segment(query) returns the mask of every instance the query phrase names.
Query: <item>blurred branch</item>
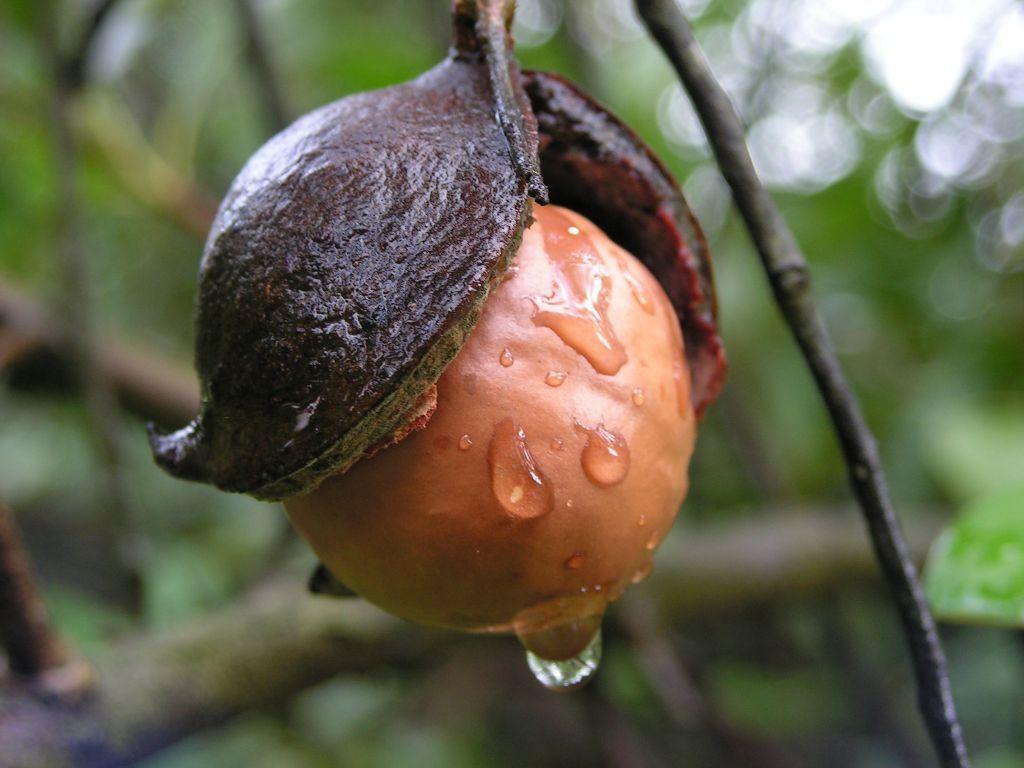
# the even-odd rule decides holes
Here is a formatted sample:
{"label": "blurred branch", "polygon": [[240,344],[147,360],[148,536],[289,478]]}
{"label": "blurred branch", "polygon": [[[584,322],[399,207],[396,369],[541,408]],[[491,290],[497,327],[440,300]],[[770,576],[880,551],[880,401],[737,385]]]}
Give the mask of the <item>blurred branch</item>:
{"label": "blurred branch", "polygon": [[[144,418],[169,427],[184,424],[194,416],[199,406],[199,387],[191,369],[159,355],[116,340],[102,338],[95,341],[97,368],[126,408]],[[77,385],[62,327],[44,307],[0,283],[0,372],[6,372],[12,384],[25,389],[72,389]]]}
{"label": "blurred branch", "polygon": [[64,59],[61,65],[60,79],[72,90],[79,88],[84,80],[86,65],[94,42],[106,19],[117,4],[119,0],[99,0],[90,11],[78,42],[71,54]]}
{"label": "blurred branch", "polygon": [[98,684],[89,701],[76,707],[49,705],[0,689],[0,742],[7,765],[51,765],[128,766],[186,736],[256,707],[275,704],[314,684],[341,673],[353,673],[397,666],[417,666],[426,663],[437,636],[398,621],[359,601],[340,602],[310,599],[302,591],[300,579],[290,579],[261,588],[222,611],[166,633],[141,635],[112,646],[95,660]]}
{"label": "blurred branch", "polygon": [[[879,573],[870,548],[861,534],[855,517],[834,508],[800,509],[760,509],[756,518],[727,525],[677,530],[658,551],[656,567],[649,580],[651,591],[664,616],[678,617],[698,613],[730,612],[751,605],[783,599],[797,599],[863,583],[876,583]],[[908,553],[917,562],[922,562],[939,530],[938,516],[926,513],[907,522]]]}
{"label": "blurred branch", "polygon": [[119,416],[109,384],[98,365],[94,334],[93,300],[87,255],[85,251],[77,187],[78,149],[72,126],[71,103],[75,93],[75,85],[68,81],[66,65],[58,46],[57,0],[46,0],[39,9],[42,46],[50,63],[52,80],[51,123],[57,192],[56,231],[56,247],[63,284],[62,318],[65,331],[64,337],[73,372],[81,386],[91,434],[104,465],[108,516],[117,553],[125,564],[125,601],[136,608],[140,598],[140,584],[130,547],[128,525],[129,510],[121,467],[121,453],[117,430]]}
{"label": "blurred branch", "polygon": [[698,730],[709,733],[729,755],[734,764],[755,768],[791,768],[796,764],[774,744],[736,728],[720,713],[704,690],[704,686],[679,658],[655,605],[645,593],[629,595],[621,607],[622,622],[631,640],[641,668],[668,717],[677,728],[691,732]]}
{"label": "blurred branch", "polygon": [[841,368],[825,326],[811,293],[807,263],[790,229],[760,181],[747,150],[742,122],[724,90],[715,78],[682,11],[672,0],[635,0],[640,15],[674,67],[693,102],[720,167],[760,255],[777,302],[805,357],[829,412],[848,467],[851,486],[863,512],[879,562],[897,604],[911,652],[918,686],[919,706],[942,765],[965,768],[969,763],[948,677],[946,660],[938,633],[895,514],[875,440]]}
{"label": "blurred branch", "polygon": [[659,768],[664,764],[649,753],[649,747],[628,716],[627,712],[615,705],[604,692],[602,685],[596,682],[587,685],[579,692],[592,740],[599,748],[603,758],[602,764],[608,768]]}
{"label": "blurred branch", "polygon": [[841,674],[844,688],[849,691],[867,730],[888,744],[904,768],[923,768],[928,764],[926,746],[914,731],[907,728],[902,707],[895,706],[894,697],[878,672],[865,662],[851,638],[851,624],[846,614],[843,595],[825,594],[821,607],[824,633],[824,654]]}
{"label": "blurred branch", "polygon": [[289,112],[273,67],[269,48],[256,12],[251,0],[234,0],[245,38],[246,56],[257,81],[262,102],[272,132],[277,133],[290,123]]}
{"label": "blurred branch", "polygon": [[11,511],[0,500],[0,643],[6,653],[8,668],[15,676],[32,680],[66,664],[70,657],[67,649],[50,626],[45,605],[36,584],[30,561]]}
{"label": "blurred branch", "polygon": [[742,468],[759,497],[779,500],[783,497],[786,487],[783,471],[777,455],[771,448],[751,409],[748,389],[734,378],[727,381],[719,396],[717,407],[726,426],[726,437]]}
{"label": "blurred branch", "polygon": [[84,97],[78,128],[84,141],[101,152],[107,163],[125,189],[144,205],[167,218],[200,240],[206,239],[218,206],[217,199],[184,172],[165,160],[153,147],[128,109],[115,98],[93,92]]}

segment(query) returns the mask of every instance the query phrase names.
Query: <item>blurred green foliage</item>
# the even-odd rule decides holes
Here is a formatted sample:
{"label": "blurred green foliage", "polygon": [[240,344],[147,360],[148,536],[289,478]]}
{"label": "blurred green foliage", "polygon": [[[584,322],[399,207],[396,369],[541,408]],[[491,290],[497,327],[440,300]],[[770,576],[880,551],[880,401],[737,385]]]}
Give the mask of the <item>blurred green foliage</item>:
{"label": "blurred green foliage", "polygon": [[[1024,26],[1019,3],[948,4],[967,14],[962,65],[950,93],[925,109],[914,107],[884,58],[885,24],[917,8],[929,20],[927,3],[844,4],[773,0],[686,1],[700,38],[749,125],[756,159],[812,263],[814,282],[842,359],[876,431],[899,508],[956,509],[983,498],[938,544],[928,591],[944,614],[1020,617],[1024,505],[1021,495],[989,496],[1024,473],[1024,63],[995,56],[1004,30]],[[202,234],[184,223],[178,189],[216,199],[270,132],[232,2],[124,0],[105,25],[88,65],[88,86],[73,108],[82,157],[78,176],[90,281],[100,332],[124,335],[180,360],[191,356],[193,292]],[[754,255],[671,71],[622,0],[521,0],[518,31],[523,66],[554,69],[579,81],[651,143],[682,180],[713,245],[731,380],[701,433],[683,527],[758,515],[778,500],[827,509],[847,499],[844,471],[817,394],[772,305]],[[109,598],[116,561],[99,531],[107,524],[104,473],[79,402],[0,389],[0,489],[25,528],[60,629],[88,651],[129,628],[171,626],[225,604],[276,560],[286,525],[279,508],[169,479],[152,466],[140,425],[126,418],[120,429],[132,527],[132,559],[141,567],[144,613],[134,617]],[[671,629],[673,643],[706,666],[708,696],[733,724],[807,755],[849,754],[853,766],[912,765],[899,739],[924,754],[900,633],[883,594],[845,594],[829,605],[788,600],[749,615],[708,618]],[[541,727],[543,704],[498,715],[421,704],[432,682],[385,677],[328,682],[271,712],[254,713],[216,732],[197,736],[148,763],[163,768],[242,764],[258,766],[519,765],[527,752],[509,751],[510,735]],[[255,3],[288,106],[296,115],[338,97],[412,78],[445,55],[448,2],[268,0]],[[65,300],[55,254],[55,174],[48,117],[50,84],[30,1],[12,0],[0,8],[0,278],[59,308]],[[977,765],[994,768],[1024,764],[1021,643],[1008,633],[960,628],[948,633],[953,679]],[[700,764],[699,733],[687,741],[663,737],[647,678],[631,655],[609,643],[601,690],[678,764]],[[837,621],[876,685],[897,738],[880,731],[848,679],[850,663],[828,638]],[[63,46],[76,40],[90,3],[68,0],[60,17]],[[287,556],[312,562],[297,546]]]}
{"label": "blurred green foliage", "polygon": [[938,614],[948,619],[1020,627],[1024,626],[1024,522],[1021,518],[1024,507],[1024,485],[997,492],[971,505],[936,543],[926,571],[926,586],[929,597]]}

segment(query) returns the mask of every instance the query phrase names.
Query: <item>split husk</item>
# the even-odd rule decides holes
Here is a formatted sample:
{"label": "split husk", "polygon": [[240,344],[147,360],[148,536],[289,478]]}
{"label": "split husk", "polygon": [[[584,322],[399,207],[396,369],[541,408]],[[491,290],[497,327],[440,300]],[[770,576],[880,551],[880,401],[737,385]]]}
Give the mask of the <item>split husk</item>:
{"label": "split husk", "polygon": [[710,256],[701,231],[673,177],[634,133],[579,89],[556,75],[520,71],[511,55],[509,4],[495,0],[456,0],[453,11],[454,43],[448,58],[415,80],[379,91],[349,96],[304,116],[257,151],[234,181],[212,226],[200,268],[196,360],[204,394],[201,412],[190,425],[167,435],[150,428],[157,463],[176,476],[267,499],[280,499],[306,490],[427,422],[433,410],[432,386],[472,331],[483,303],[514,257],[534,203],[554,202],[579,210],[645,263],[666,289],[684,328],[695,410],[700,414],[721,387],[726,362],[716,327]]}

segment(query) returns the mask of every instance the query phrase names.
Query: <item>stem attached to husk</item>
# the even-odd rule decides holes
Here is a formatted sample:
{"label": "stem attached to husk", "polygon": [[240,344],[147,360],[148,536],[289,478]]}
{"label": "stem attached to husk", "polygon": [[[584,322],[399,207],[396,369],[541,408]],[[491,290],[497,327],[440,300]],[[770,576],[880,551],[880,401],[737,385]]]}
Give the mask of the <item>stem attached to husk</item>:
{"label": "stem attached to husk", "polygon": [[486,64],[495,101],[496,117],[508,142],[512,161],[531,198],[541,204],[548,204],[548,192],[541,174],[537,149],[536,130],[527,122],[533,119],[520,83],[517,65],[511,55],[513,44],[510,32],[515,5],[513,0],[453,0],[453,54],[456,58],[477,59],[482,56]]}

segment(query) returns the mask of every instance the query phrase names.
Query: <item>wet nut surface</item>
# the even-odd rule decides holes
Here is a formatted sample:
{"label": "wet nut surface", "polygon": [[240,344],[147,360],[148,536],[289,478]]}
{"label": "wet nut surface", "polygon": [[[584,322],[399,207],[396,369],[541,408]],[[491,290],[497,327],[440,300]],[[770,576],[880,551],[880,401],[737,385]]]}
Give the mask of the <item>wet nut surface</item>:
{"label": "wet nut surface", "polygon": [[566,658],[580,651],[596,630],[608,601],[649,572],[653,550],[667,532],[687,489],[687,468],[697,431],[679,321],[661,286],[641,263],[583,217],[564,208],[538,206],[509,272],[489,298],[467,343],[437,381],[437,406],[426,427],[322,483],[316,490],[284,502],[290,517],[325,564],[350,588],[392,613],[419,622],[468,630],[516,630],[527,647],[546,658]]}

